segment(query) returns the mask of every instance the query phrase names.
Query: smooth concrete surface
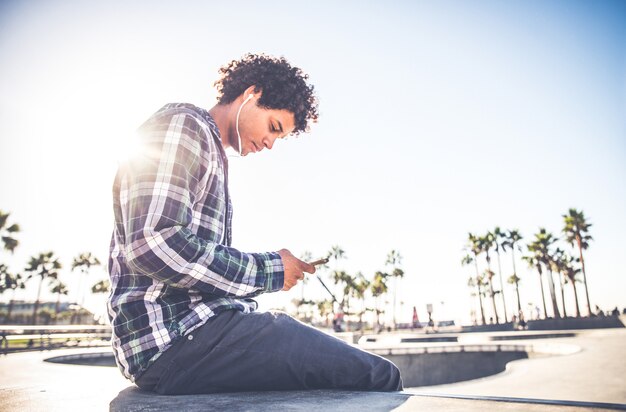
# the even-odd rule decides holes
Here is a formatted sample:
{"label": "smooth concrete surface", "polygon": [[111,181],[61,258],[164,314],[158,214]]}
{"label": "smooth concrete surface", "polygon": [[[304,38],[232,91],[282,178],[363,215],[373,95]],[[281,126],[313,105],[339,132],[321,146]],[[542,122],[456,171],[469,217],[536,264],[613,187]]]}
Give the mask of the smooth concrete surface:
{"label": "smooth concrete surface", "polygon": [[500,396],[522,398],[556,399],[561,400],[603,402],[626,404],[626,329],[600,329],[594,330],[577,331],[576,337],[547,338],[536,343],[537,348],[543,346],[547,349],[552,345],[557,348],[577,347],[581,349],[563,356],[541,356],[509,363],[504,373],[480,379],[453,384],[415,388],[412,390],[425,394],[448,394],[478,396]]}
{"label": "smooth concrete surface", "polygon": [[[318,409],[344,411],[358,410],[377,411],[485,411],[558,411],[608,410],[600,407],[533,403],[520,403],[510,399],[493,400],[471,399],[482,396],[590,401],[614,403],[612,410],[626,410],[626,367],[623,353],[626,346],[626,333],[622,330],[598,330],[584,332],[572,338],[547,339],[542,345],[563,345],[581,348],[567,355],[539,357],[510,363],[505,372],[492,377],[451,385],[413,388],[401,393],[378,393],[326,391],[265,392],[182,396],[159,396],[141,391],[122,377],[116,367],[69,365],[44,362],[45,358],[89,351],[102,352],[102,348],[23,353],[0,356],[0,411],[95,411],[110,410],[115,411],[224,410],[235,411],[278,410],[306,411]],[[457,398],[464,395],[470,398]]]}

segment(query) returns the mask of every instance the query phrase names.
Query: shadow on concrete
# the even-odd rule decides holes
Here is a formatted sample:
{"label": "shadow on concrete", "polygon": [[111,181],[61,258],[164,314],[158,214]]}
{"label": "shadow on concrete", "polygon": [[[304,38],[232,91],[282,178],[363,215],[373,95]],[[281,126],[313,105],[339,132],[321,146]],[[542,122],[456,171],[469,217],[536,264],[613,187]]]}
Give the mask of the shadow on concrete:
{"label": "shadow on concrete", "polygon": [[75,365],[96,366],[117,367],[113,353],[109,351],[105,352],[74,354],[58,356],[44,359],[45,362],[65,364]]}
{"label": "shadow on concrete", "polygon": [[163,396],[150,392],[144,391],[133,385],[121,391],[109,404],[109,410],[129,412],[138,411],[171,411],[175,410],[188,411],[226,410],[230,412],[257,410],[301,411],[322,410],[361,411],[389,411],[401,406],[410,399],[411,395],[397,392],[366,392],[323,390],[299,391],[247,392],[194,395]]}

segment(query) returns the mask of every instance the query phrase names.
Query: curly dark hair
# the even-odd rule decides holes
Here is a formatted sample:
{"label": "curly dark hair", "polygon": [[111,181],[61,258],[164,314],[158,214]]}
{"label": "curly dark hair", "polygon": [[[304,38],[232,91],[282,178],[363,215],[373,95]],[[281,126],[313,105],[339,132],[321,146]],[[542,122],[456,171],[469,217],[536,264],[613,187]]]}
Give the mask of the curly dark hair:
{"label": "curly dark hair", "polygon": [[225,104],[231,103],[250,86],[255,86],[255,92],[262,91],[262,94],[257,104],[263,108],[272,109],[286,109],[294,114],[295,124],[293,135],[308,131],[309,121],[316,122],[318,118],[318,102],[314,92],[314,87],[306,82],[309,76],[303,73],[299,68],[291,66],[284,57],[277,58],[261,54],[246,54],[241,60],[234,60],[220,68],[221,78],[215,83],[218,93],[218,102]]}

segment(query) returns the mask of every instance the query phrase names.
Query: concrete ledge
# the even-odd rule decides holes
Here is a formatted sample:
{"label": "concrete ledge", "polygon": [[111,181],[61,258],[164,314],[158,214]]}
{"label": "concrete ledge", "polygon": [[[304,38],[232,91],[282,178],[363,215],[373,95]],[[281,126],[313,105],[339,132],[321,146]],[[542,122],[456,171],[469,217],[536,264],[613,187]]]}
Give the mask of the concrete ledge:
{"label": "concrete ledge", "polygon": [[308,411],[318,410],[359,411],[367,410],[390,411],[404,404],[411,396],[410,394],[320,390],[312,391],[254,392],[196,395],[162,396],[149,392],[145,392],[135,387],[129,387],[121,392],[110,404],[110,411],[130,412],[139,411],[169,411],[178,410],[193,411],[197,410],[242,411],[267,411],[271,410],[282,411]]}
{"label": "concrete ledge", "polygon": [[312,411],[316,410],[349,412],[376,411],[443,411],[484,412],[484,410],[497,411],[538,411],[577,412],[602,409],[615,410],[626,410],[625,405],[578,402],[560,402],[532,399],[519,399],[437,396],[414,394],[403,392],[386,393],[325,390],[270,392],[247,392],[199,395],[162,396],[130,387],[118,393],[118,396],[109,403],[109,412],[164,411],[178,410],[191,411],[227,411],[231,412],[250,411]]}
{"label": "concrete ledge", "polygon": [[594,329],[617,328],[624,328],[624,325],[620,319],[620,317],[614,316],[608,317],[576,318],[548,319],[528,322],[528,330],[571,330]]}
{"label": "concrete ledge", "polygon": [[[554,330],[573,330],[594,329],[617,328],[624,328],[623,316],[605,316],[603,317],[584,317],[578,318],[572,317],[557,319],[553,318],[536,320],[531,320],[527,322],[527,330],[531,331]],[[465,333],[486,332],[515,332],[513,323],[509,322],[509,323],[481,325],[463,326],[461,331]]]}

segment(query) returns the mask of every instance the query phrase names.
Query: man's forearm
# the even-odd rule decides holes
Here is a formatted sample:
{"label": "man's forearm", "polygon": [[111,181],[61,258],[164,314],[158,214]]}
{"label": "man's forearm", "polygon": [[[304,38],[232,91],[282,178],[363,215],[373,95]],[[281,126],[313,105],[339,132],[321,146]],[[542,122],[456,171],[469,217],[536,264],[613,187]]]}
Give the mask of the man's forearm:
{"label": "man's forearm", "polygon": [[203,240],[184,227],[172,227],[161,231],[145,230],[127,242],[126,253],[130,267],[139,272],[171,286],[184,289],[191,289],[220,296],[251,297],[261,293],[281,290],[284,282],[284,268],[279,254],[274,252],[264,253],[245,253],[233,248]]}

